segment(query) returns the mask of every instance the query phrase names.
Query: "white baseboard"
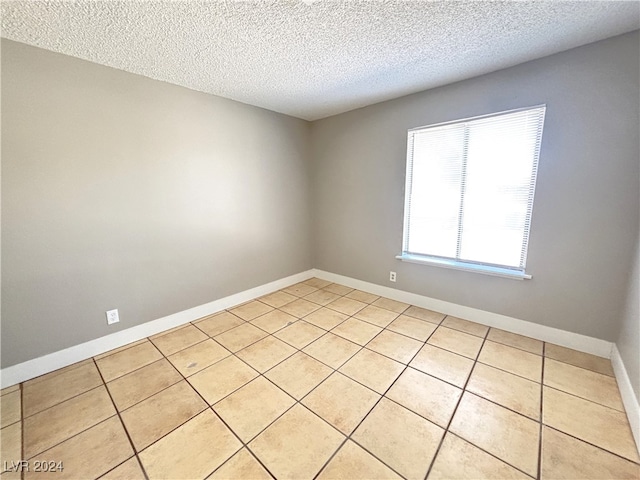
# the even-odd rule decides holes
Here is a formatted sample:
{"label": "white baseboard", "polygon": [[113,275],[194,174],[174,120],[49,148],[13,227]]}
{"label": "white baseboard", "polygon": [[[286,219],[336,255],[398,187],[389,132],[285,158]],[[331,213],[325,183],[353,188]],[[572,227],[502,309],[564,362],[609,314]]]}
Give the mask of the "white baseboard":
{"label": "white baseboard", "polygon": [[202,305],[155,320],[56,352],[0,370],[0,389],[25,381],[133,342],[245,302],[315,276],[316,277],[382,296],[446,314],[463,318],[479,323],[603,357],[611,358],[612,343],[602,340],[506,316],[448,302],[383,286],[320,270],[312,269]]}
{"label": "white baseboard", "polygon": [[0,370],[0,388],[5,388],[53,371],[147,337],[221,311],[234,306],[308,279],[313,276],[313,271],[309,270],[284,278],[186,310],[170,315],[93,340],[77,345],[18,364]]}
{"label": "white baseboard", "polygon": [[611,360],[614,372],[632,432],[639,453],[640,455],[640,400],[636,396],[622,358],[616,345],[613,345]]}
{"label": "white baseboard", "polygon": [[552,343],[569,348],[607,358],[611,358],[612,343],[607,341],[502,315],[452,303],[375,284],[320,270],[313,269],[313,276],[399,301],[442,313],[470,320],[481,324]]}

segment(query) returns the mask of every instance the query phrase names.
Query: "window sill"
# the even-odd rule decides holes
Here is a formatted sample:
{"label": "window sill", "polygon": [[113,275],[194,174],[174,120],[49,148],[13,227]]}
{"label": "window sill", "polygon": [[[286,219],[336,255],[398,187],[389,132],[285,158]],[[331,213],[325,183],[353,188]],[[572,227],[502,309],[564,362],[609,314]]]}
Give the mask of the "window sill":
{"label": "window sill", "polygon": [[519,280],[531,279],[532,275],[528,275],[523,271],[486,265],[463,262],[452,260],[418,255],[406,254],[396,255],[396,259],[411,263],[421,264],[458,270],[478,273],[488,275]]}

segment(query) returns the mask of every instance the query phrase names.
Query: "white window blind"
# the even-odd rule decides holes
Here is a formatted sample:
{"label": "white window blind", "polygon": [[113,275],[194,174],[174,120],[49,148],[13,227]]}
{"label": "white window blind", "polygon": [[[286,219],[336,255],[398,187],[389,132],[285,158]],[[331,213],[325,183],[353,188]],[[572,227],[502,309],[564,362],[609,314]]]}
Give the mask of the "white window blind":
{"label": "white window blind", "polygon": [[498,267],[524,272],[539,155],[546,106],[538,106],[409,130],[408,136],[404,234],[402,256],[422,257]]}

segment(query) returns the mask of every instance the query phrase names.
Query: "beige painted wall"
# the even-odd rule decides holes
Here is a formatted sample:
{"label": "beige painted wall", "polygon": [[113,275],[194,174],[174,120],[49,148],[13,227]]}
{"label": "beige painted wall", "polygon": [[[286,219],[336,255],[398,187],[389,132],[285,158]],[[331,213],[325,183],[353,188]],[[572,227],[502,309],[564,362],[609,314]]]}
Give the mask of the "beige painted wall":
{"label": "beige painted wall", "polygon": [[[5,367],[310,269],[308,147],[309,124],[304,121],[2,39],[2,366]],[[105,310],[119,308],[121,323],[110,327],[106,325]]]}
{"label": "beige painted wall", "polygon": [[[312,123],[314,238],[314,266],[320,269],[483,310],[612,341],[616,341],[638,228],[639,208],[639,69],[640,45],[638,31],[468,80],[339,115]],[[401,252],[407,129],[420,126],[543,103],[547,105],[529,247],[527,271],[534,276],[531,281],[519,281],[402,262],[393,257]],[[388,283],[389,271],[397,271],[397,284]]]}

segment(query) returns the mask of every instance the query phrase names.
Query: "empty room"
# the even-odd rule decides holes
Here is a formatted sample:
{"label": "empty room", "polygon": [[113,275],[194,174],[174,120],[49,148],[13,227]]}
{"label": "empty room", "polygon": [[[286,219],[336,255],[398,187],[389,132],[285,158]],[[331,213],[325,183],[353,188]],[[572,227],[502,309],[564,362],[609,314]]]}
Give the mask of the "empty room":
{"label": "empty room", "polygon": [[326,1],[1,1],[1,160],[0,479],[402,479],[640,479],[640,1]]}

